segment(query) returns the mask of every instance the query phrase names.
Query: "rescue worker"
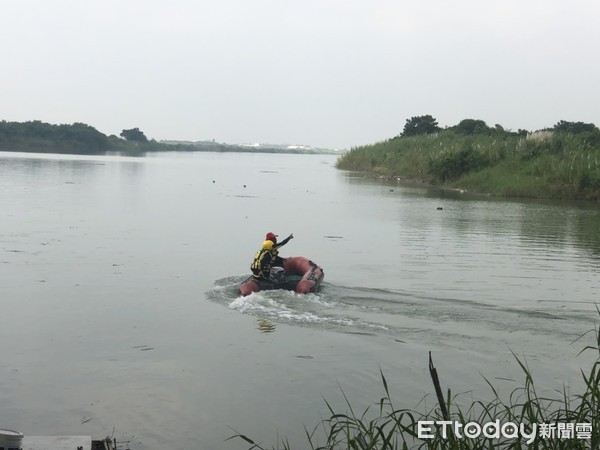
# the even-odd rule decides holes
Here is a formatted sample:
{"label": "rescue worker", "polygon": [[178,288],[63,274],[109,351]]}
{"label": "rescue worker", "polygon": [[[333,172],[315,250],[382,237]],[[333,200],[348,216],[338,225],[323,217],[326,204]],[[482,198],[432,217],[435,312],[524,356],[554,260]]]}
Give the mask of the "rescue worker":
{"label": "rescue worker", "polygon": [[278,255],[278,249],[288,243],[294,236],[291,234],[281,242],[277,244],[277,236],[272,232],[266,233],[266,238],[262,245],[262,248],[256,254],[251,266],[251,270],[255,279],[270,280],[270,271],[272,267],[283,267],[284,261],[285,260]]}
{"label": "rescue worker", "polygon": [[278,235],[277,235],[272,232],[268,232],[266,235],[266,241],[270,241],[274,244],[270,252],[271,252],[273,259],[272,266],[278,266],[283,267],[284,259],[278,256],[278,249],[287,244],[290,240],[294,238],[293,233],[291,234],[285,239],[279,243],[277,243],[277,239]]}
{"label": "rescue worker", "polygon": [[262,245],[262,249],[257,252],[251,265],[251,269],[253,274],[253,277],[258,280],[268,280],[269,278],[271,268],[275,259],[271,253],[274,246],[272,240],[265,240]]}

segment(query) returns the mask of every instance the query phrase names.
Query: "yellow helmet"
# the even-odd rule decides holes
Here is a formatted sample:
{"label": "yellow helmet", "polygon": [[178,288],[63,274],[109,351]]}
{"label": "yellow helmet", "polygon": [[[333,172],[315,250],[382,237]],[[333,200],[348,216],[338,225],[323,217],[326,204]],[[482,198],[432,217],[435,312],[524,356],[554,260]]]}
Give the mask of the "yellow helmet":
{"label": "yellow helmet", "polygon": [[269,251],[272,250],[274,244],[273,243],[271,240],[267,240],[263,242],[262,247],[264,249]]}

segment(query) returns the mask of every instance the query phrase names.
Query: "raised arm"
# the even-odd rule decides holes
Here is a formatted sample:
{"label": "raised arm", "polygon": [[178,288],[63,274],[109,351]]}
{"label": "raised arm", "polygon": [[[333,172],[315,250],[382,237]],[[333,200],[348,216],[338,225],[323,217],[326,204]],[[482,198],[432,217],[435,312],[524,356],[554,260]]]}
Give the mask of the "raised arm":
{"label": "raised arm", "polygon": [[294,238],[293,233],[292,232],[287,238],[273,246],[276,248],[276,249],[281,247],[288,243],[290,240]]}

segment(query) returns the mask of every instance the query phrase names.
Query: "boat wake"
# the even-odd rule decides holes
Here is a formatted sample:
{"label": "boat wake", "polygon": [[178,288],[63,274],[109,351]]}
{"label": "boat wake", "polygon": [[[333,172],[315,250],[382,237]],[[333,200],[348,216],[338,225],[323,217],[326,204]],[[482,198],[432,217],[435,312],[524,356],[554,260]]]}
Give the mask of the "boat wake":
{"label": "boat wake", "polygon": [[336,293],[338,288],[324,281],[317,293],[299,294],[292,291],[280,290],[268,290],[256,292],[246,296],[239,296],[239,285],[248,276],[235,276],[216,280],[214,288],[206,293],[208,299],[232,309],[264,319],[268,319],[280,323],[287,323],[304,326],[314,326],[325,329],[335,329],[346,332],[364,332],[388,329],[385,325],[370,321],[350,312],[355,307],[350,303],[345,303]]}
{"label": "boat wake", "polygon": [[387,335],[394,339],[422,341],[461,341],[474,338],[481,342],[491,339],[496,339],[506,333],[521,333],[524,329],[529,333],[539,335],[560,335],[571,342],[594,325],[595,316],[574,306],[550,308],[545,304],[535,308],[495,304],[458,298],[421,296],[407,291],[361,287],[340,286],[324,281],[317,293],[299,294],[291,291],[275,290],[260,291],[244,297],[239,295],[239,285],[248,276],[234,276],[217,280],[214,287],[206,293],[208,299],[234,310],[276,323],[284,323],[357,334]]}

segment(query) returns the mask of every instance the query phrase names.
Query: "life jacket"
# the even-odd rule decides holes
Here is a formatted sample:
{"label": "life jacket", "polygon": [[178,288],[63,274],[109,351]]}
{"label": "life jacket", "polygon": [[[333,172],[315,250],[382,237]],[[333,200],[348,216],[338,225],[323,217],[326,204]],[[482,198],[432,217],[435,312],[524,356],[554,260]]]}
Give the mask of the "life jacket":
{"label": "life jacket", "polygon": [[[262,249],[257,252],[251,265],[251,269],[255,277],[256,276],[260,276],[261,274],[268,277],[272,262],[274,261],[274,257],[271,250]],[[267,254],[271,254],[271,258],[269,262],[265,262],[264,259]]]}

